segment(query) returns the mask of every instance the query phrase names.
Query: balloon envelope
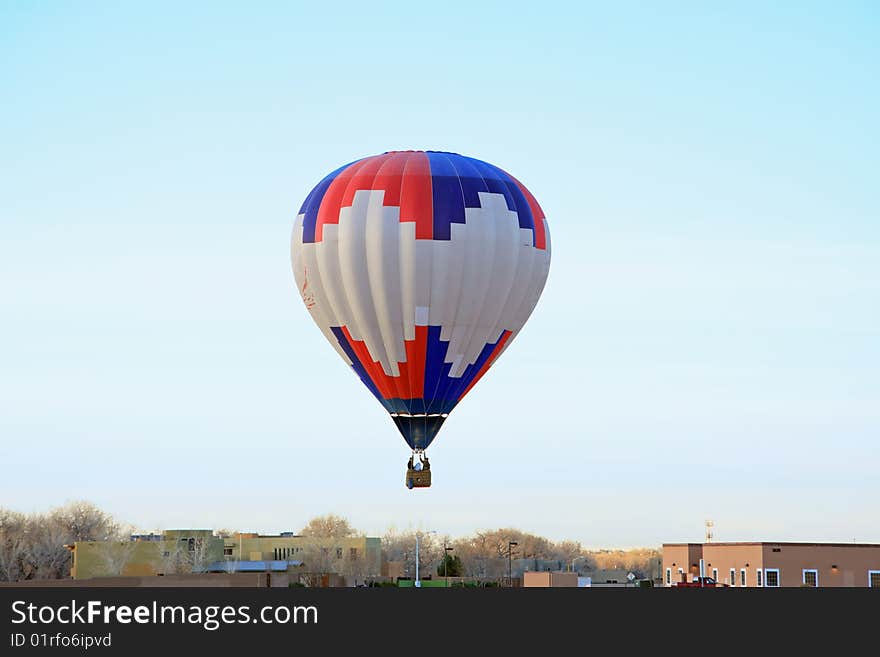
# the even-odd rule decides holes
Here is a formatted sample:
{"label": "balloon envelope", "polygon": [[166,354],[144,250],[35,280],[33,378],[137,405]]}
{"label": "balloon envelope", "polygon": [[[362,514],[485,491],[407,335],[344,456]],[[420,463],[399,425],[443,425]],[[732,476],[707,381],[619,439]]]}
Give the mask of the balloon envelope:
{"label": "balloon envelope", "polygon": [[346,165],[329,174],[308,195],[295,220],[292,238],[292,269],[306,307],[329,342],[388,411],[411,449],[424,449],[432,442],[447,415],[478,381],[522,328],[537,302],[546,281],[550,260],[550,237],[545,217],[533,195],[517,180],[492,164],[458,154],[428,151],[400,151],[368,157]]}

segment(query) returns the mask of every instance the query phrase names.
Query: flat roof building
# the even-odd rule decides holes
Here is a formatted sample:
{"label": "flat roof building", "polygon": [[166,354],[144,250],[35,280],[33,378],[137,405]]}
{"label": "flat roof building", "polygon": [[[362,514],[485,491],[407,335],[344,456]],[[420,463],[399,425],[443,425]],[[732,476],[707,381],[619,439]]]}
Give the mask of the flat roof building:
{"label": "flat roof building", "polygon": [[684,581],[690,582],[701,575],[714,578],[718,583],[732,587],[873,587],[880,588],[880,544],[797,542],[721,542],[717,543],[663,543],[663,585],[668,587]]}
{"label": "flat roof building", "polygon": [[71,577],[78,580],[103,577],[175,575],[210,572],[231,573],[241,571],[277,572],[291,570],[316,575],[335,575],[349,577],[354,583],[362,583],[367,577],[378,576],[381,571],[381,539],[377,537],[306,537],[287,532],[277,535],[261,535],[254,533],[239,533],[226,537],[216,536],[212,530],[202,529],[166,530],[163,534],[133,534],[130,541],[79,541],[67,547],[72,551]]}

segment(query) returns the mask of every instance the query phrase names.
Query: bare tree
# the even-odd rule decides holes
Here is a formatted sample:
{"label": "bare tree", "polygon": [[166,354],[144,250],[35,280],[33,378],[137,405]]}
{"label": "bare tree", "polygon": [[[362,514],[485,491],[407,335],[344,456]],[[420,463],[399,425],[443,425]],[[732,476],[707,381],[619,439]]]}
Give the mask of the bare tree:
{"label": "bare tree", "polygon": [[337,564],[337,549],[332,540],[325,537],[308,537],[303,546],[303,560],[305,572],[303,575],[308,586],[318,586],[323,576],[335,572],[339,572],[341,564]]}
{"label": "bare tree", "polygon": [[159,566],[157,571],[164,575],[181,574],[188,574],[192,572],[192,566],[188,557],[188,550],[184,541],[170,541],[164,540],[155,542],[156,560]]}
{"label": "bare tree", "polygon": [[[593,563],[589,555],[578,542],[567,540],[556,543],[548,539],[513,528],[477,531],[474,535],[462,538],[453,542],[455,553],[461,559],[467,575],[479,578],[497,578],[507,574],[508,566],[508,550],[514,560],[529,559],[556,562],[555,568],[567,568],[584,569]],[[510,542],[515,542],[517,546],[511,547]]]}
{"label": "bare tree", "polygon": [[623,569],[633,572],[638,578],[659,576],[657,562],[661,555],[660,551],[654,548],[636,548],[627,550],[602,550],[590,553],[596,563],[597,567],[603,569]]}
{"label": "bare tree", "polygon": [[31,516],[26,530],[28,539],[26,548],[29,571],[28,576],[38,579],[58,579],[70,577],[71,553],[67,547],[71,542],[69,533],[66,528],[49,517],[43,516]]}
{"label": "bare tree", "polygon": [[332,514],[325,514],[311,519],[307,525],[299,532],[302,536],[309,537],[334,538],[341,538],[364,535],[352,527],[346,518]]}
{"label": "bare tree", "polygon": [[190,539],[188,547],[188,551],[190,555],[190,560],[192,567],[192,572],[205,572],[212,561],[212,555],[210,549],[210,541],[199,538]]}
{"label": "bare tree", "polygon": [[408,543],[404,540],[403,536],[392,527],[388,529],[383,537],[381,542],[383,557],[386,561],[399,562],[404,562],[408,547]]}
{"label": "bare tree", "polygon": [[109,541],[103,541],[98,543],[100,557],[104,567],[104,572],[109,576],[123,576],[126,565],[131,561],[136,547],[136,543],[130,540],[126,541]]}
{"label": "bare tree", "polygon": [[370,574],[366,556],[362,551],[355,548],[350,548],[344,556],[342,570],[343,574],[352,579],[355,585],[364,581],[366,577]]}
{"label": "bare tree", "polygon": [[0,581],[15,582],[25,578],[27,567],[27,548],[25,531],[27,526],[27,519],[23,514],[0,508]]}
{"label": "bare tree", "polygon": [[47,521],[57,525],[66,535],[68,542],[72,543],[76,541],[95,541],[118,540],[124,536],[124,529],[109,515],[90,502],[80,500],[68,503],[49,512]]}
{"label": "bare tree", "polygon": [[210,541],[197,537],[185,537],[175,541],[165,540],[156,542],[157,559],[163,574],[189,574],[195,572],[205,572],[213,559],[210,549]]}
{"label": "bare tree", "polygon": [[382,548],[386,561],[394,561],[403,562],[405,576],[415,577],[415,556],[416,536],[418,536],[419,550],[419,568],[420,576],[430,575],[433,565],[440,561],[442,548],[439,544],[435,534],[421,531],[411,530],[401,533],[392,528],[388,530],[382,540]]}

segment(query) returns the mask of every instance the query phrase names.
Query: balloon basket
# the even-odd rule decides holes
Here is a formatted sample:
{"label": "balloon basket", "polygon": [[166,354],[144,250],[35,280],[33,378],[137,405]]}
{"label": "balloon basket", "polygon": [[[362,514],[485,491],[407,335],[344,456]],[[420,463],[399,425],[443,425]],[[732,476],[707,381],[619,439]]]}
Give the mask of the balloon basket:
{"label": "balloon basket", "polygon": [[407,488],[416,488],[431,487],[431,469],[416,470],[411,468],[407,470],[405,485],[406,484]]}

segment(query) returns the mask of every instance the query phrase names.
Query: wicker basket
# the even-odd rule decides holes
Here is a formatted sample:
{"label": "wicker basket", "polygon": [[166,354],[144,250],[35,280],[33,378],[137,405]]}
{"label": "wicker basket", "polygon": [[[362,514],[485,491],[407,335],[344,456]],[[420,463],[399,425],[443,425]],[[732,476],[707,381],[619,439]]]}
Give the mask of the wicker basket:
{"label": "wicker basket", "polygon": [[405,483],[408,488],[431,487],[431,470],[417,470],[409,468],[407,471]]}

